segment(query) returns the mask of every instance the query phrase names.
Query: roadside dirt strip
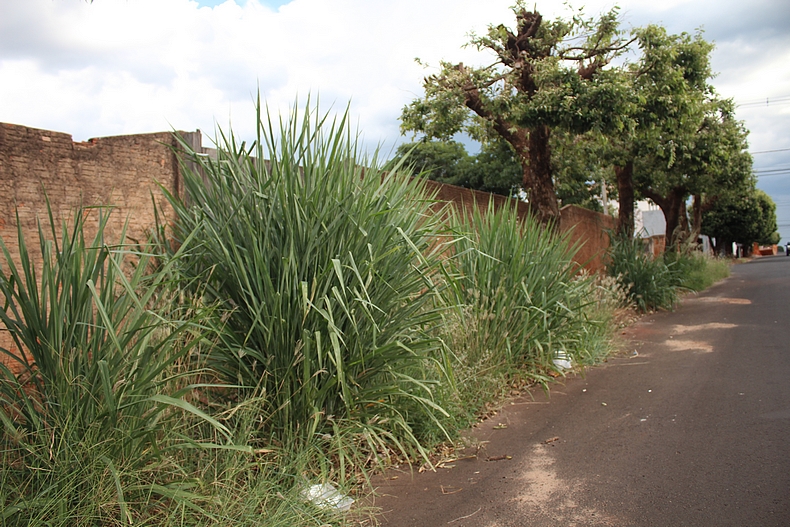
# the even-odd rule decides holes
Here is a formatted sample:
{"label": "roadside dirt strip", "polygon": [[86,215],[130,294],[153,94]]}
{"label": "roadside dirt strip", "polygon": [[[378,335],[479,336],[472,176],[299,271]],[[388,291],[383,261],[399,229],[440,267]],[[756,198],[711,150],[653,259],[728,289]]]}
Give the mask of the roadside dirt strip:
{"label": "roadside dirt strip", "polygon": [[440,464],[435,473],[395,469],[380,479],[374,504],[381,509],[379,524],[398,527],[619,526],[790,526],[790,343],[790,258],[768,257],[733,267],[733,276],[700,295],[687,297],[675,312],[649,315],[623,332],[623,352],[598,367],[553,387],[549,396],[540,391],[508,401],[501,411],[468,432],[467,447]]}

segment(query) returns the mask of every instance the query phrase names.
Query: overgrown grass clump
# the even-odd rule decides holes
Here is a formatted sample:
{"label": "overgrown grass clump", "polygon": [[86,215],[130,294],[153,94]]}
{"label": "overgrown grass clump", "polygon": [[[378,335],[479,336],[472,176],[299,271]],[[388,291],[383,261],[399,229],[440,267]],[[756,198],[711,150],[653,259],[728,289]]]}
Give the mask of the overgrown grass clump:
{"label": "overgrown grass clump", "polygon": [[[40,225],[37,250],[32,250],[18,228],[19,264],[15,263],[1,239],[3,258],[0,267],[0,296],[4,302],[0,317],[17,350],[2,349],[7,366],[0,364],[0,515],[3,525],[95,525],[160,524],[170,516],[206,515],[213,505],[190,470],[198,451],[226,450],[249,457],[251,448],[235,444],[231,430],[190,403],[190,375],[180,367],[202,342],[199,320],[205,315],[170,301],[167,294],[171,289],[172,268],[165,266],[150,274],[149,257],[128,245],[123,232],[116,240],[105,239],[109,210],[81,209],[59,230],[50,212],[48,226]],[[88,238],[86,223],[90,217],[95,236]],[[39,256],[42,264],[39,268],[33,263]]]}
{"label": "overgrown grass clump", "polygon": [[661,309],[672,309],[678,302],[680,293],[684,291],[702,291],[718,281],[729,276],[729,263],[723,260],[708,257],[688,247],[681,248],[677,251],[670,251],[656,258],[649,254],[642,240],[612,236],[607,272],[610,276],[615,277],[624,289],[630,302],[643,312]]}
{"label": "overgrown grass clump", "polygon": [[629,239],[612,235],[607,271],[610,276],[616,277],[621,285],[626,291],[627,299],[642,312],[660,309],[672,309],[678,301],[677,285],[681,279],[675,263],[668,263],[662,258],[653,258],[647,251],[642,241],[637,238]]}
{"label": "overgrown grass clump", "polygon": [[486,210],[475,209],[471,215],[456,214],[452,216],[455,229],[454,255],[446,261],[449,271],[448,304],[454,306],[449,315],[444,334],[454,357],[454,372],[459,385],[461,406],[472,412],[479,410],[496,394],[509,387],[510,383],[537,382],[546,385],[554,375],[565,371],[555,360],[566,360],[575,366],[590,365],[608,352],[606,314],[595,301],[594,281],[579,271],[579,266],[571,259],[576,249],[570,245],[567,234],[559,234],[546,230],[531,217],[521,220],[513,207],[494,208],[491,202]]}
{"label": "overgrown grass clump", "polygon": [[724,259],[708,256],[700,252],[685,248],[678,252],[669,252],[664,255],[665,261],[673,263],[677,268],[678,281],[676,285],[687,290],[698,292],[708,288],[717,282],[729,276],[731,263]]}
{"label": "overgrown grass clump", "polygon": [[412,179],[398,169],[382,173],[377,157],[365,158],[344,116],[332,121],[308,105],[304,112],[294,112],[288,121],[258,118],[257,139],[250,147],[223,133],[216,160],[182,147],[198,170],[185,170],[186,199],[168,194],[176,215],[174,234],[177,243],[194,238],[178,268],[183,283],[198,284],[203,302],[218,306],[222,316],[214,321],[218,338],[209,362],[227,383],[237,385],[239,398],[260,397],[260,435],[279,444],[308,444],[319,437],[328,437],[343,469],[347,456],[374,457],[393,448],[403,455],[425,454],[413,428],[424,421],[437,422],[443,411],[434,399],[433,386],[444,380],[441,343],[428,330],[440,320],[435,304],[436,287],[433,280],[438,267],[442,228],[421,180]]}

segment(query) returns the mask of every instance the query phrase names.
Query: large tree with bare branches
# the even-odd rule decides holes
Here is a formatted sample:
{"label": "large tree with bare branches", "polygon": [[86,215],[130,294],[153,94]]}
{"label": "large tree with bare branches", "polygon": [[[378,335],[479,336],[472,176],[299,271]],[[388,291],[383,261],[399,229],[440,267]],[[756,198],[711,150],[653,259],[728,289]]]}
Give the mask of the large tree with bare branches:
{"label": "large tree with bare branches", "polygon": [[528,11],[522,0],[513,8],[516,19],[515,30],[504,25],[490,26],[485,36],[472,36],[470,44],[480,50],[494,53],[494,62],[484,67],[474,67],[442,61],[440,71],[424,79],[425,95],[406,106],[402,114],[402,130],[423,133],[426,137],[446,139],[462,131],[483,142],[500,139],[509,145],[523,169],[523,186],[540,220],[546,223],[558,217],[559,209],[553,181],[550,141],[552,130],[557,128],[574,133],[582,133],[589,130],[609,131],[628,126],[628,88],[619,69],[607,67],[611,60],[626,49],[629,43],[621,34],[616,9],[596,19],[588,19],[578,14],[566,19],[547,21],[536,11]]}

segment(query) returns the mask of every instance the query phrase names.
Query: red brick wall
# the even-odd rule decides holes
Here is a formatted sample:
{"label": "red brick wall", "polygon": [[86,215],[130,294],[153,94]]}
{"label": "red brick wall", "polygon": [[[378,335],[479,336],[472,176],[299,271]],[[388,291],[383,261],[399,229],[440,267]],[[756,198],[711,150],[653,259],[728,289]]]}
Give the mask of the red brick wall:
{"label": "red brick wall", "polygon": [[[0,236],[19,265],[16,209],[28,248],[32,250],[34,261],[40,269],[40,254],[38,250],[38,220],[48,229],[45,192],[51,204],[58,231],[63,220],[70,220],[75,207],[113,204],[115,208],[109,227],[109,241],[116,241],[124,223],[128,219],[128,236],[143,240],[147,230],[154,225],[152,193],[160,206],[164,206],[164,198],[156,181],[173,192],[180,192],[178,163],[169,146],[175,143],[169,132],[92,139],[87,142],[73,142],[71,135],[0,122],[0,229]],[[0,327],[0,346],[6,347],[11,344],[5,330]],[[87,234],[94,235],[89,227]]]}
{"label": "red brick wall", "polygon": [[[170,147],[176,143],[170,132],[99,138],[75,143],[68,134],[0,122],[0,235],[18,264],[16,208],[25,238],[33,250],[40,268],[40,256],[35,249],[37,245],[37,220],[46,221],[45,191],[50,201],[57,225],[70,218],[73,210],[80,205],[114,205],[113,219],[109,226],[108,234],[111,241],[116,240],[125,220],[129,221],[128,235],[143,240],[147,230],[155,224],[151,194],[164,211],[168,210],[157,182],[174,193],[180,193],[182,187],[177,159]],[[615,229],[615,219],[576,206],[565,206],[561,211],[560,230],[571,231],[571,239],[582,244],[575,260],[592,271],[603,269],[603,255],[609,243],[604,229]],[[459,210],[471,212],[474,207],[486,208],[491,198],[497,207],[509,204],[518,208],[520,218],[531,213],[528,203],[501,196],[428,181],[428,190],[435,192],[438,200],[453,203]],[[200,146],[200,134],[181,133],[195,146]],[[10,342],[4,328],[0,328],[0,346],[9,348]]]}
{"label": "red brick wall", "polygon": [[16,209],[27,241],[36,240],[37,218],[46,221],[46,196],[50,201],[57,224],[70,217],[75,207],[113,204],[115,208],[110,228],[113,235],[119,233],[124,222],[129,219],[129,235],[140,239],[153,224],[152,192],[160,206],[164,206],[164,200],[156,181],[172,191],[179,192],[179,175],[176,159],[168,147],[173,144],[172,133],[162,133],[122,136],[93,139],[83,143],[73,142],[70,135],[9,124],[0,124],[0,235],[14,254],[16,247]]}
{"label": "red brick wall", "polygon": [[[578,244],[579,249],[573,260],[591,272],[601,272],[605,265],[605,253],[609,246],[608,230],[614,230],[616,226],[616,218],[573,205],[562,207],[559,229],[563,232],[570,231],[569,237],[572,243]],[[440,183],[428,180],[427,185],[429,191],[436,192],[436,198],[441,201],[453,203],[458,210],[470,214],[475,207],[484,210],[488,205],[489,199],[493,199],[495,207],[506,205],[517,206],[519,218],[524,218],[531,213],[529,203],[503,196]]]}
{"label": "red brick wall", "polygon": [[579,245],[579,249],[575,256],[574,260],[591,272],[599,272],[605,269],[605,255],[610,243],[607,231],[615,231],[617,224],[616,218],[574,205],[568,205],[561,209],[560,229],[564,232],[570,231],[569,237],[572,242]]}

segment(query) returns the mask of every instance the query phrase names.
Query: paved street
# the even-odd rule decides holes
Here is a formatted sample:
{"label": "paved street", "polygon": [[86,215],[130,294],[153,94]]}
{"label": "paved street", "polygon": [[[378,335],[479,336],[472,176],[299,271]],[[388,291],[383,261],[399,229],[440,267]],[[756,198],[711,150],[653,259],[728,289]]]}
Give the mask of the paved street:
{"label": "paved street", "polygon": [[376,505],[382,508],[381,524],[396,527],[593,526],[790,526],[790,265],[790,257],[776,256],[734,266],[732,276],[703,294],[686,298],[677,311],[648,316],[624,332],[623,355],[553,388],[549,399],[539,390],[533,398],[519,398],[473,431],[476,444],[458,455],[462,458],[431,474],[393,473],[380,487]]}

